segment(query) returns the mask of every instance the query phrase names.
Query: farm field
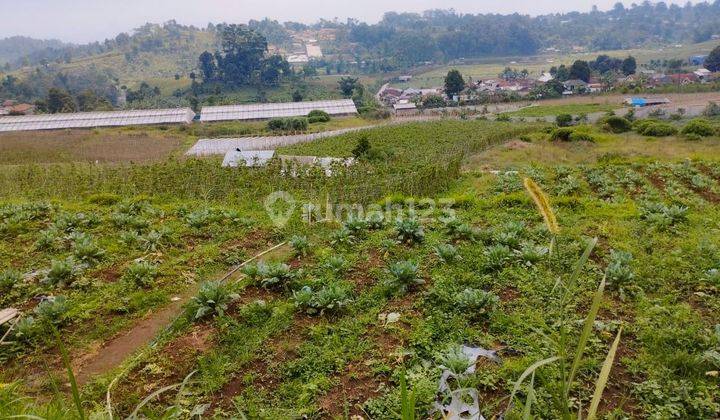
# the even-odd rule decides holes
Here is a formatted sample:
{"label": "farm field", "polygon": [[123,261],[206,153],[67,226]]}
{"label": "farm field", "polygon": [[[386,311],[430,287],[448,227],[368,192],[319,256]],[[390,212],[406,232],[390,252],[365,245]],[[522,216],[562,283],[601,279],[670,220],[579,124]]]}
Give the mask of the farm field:
{"label": "farm field", "polygon": [[429,71],[414,75],[412,80],[405,83],[393,82],[391,86],[401,88],[429,88],[443,85],[444,78],[450,69],[458,69],[465,79],[481,80],[491,78],[496,78],[507,67],[519,69],[527,69],[532,77],[536,77],[545,71],[549,71],[550,67],[563,64],[570,65],[576,60],[593,61],[598,55],[605,54],[610,56],[623,58],[631,55],[636,58],[639,66],[648,62],[652,59],[657,60],[679,58],[684,60],[691,56],[701,54],[707,54],[718,45],[718,41],[708,41],[703,43],[674,47],[604,51],[598,51],[590,53],[555,54],[548,53],[529,57],[512,57],[490,58],[476,64],[459,64],[444,66],[439,66]]}
{"label": "farm field", "polygon": [[[284,133],[273,133],[267,127],[267,121],[256,121],[248,122],[228,121],[230,122],[196,123],[191,125],[129,126],[131,127],[64,130],[57,130],[26,132],[0,133],[0,164],[60,163],[81,162],[96,162],[107,163],[128,162],[145,163],[165,160],[170,157],[180,158],[189,147],[199,138],[241,137],[282,135]],[[359,117],[339,117],[327,122],[310,124],[308,133],[371,125],[377,122]]]}
{"label": "farm field", "polygon": [[507,113],[507,115],[515,117],[538,117],[553,116],[561,114],[567,114],[574,115],[613,111],[618,109],[619,105],[615,106],[610,104],[592,103],[588,103],[586,104],[545,105],[545,104],[523,108],[517,111]]}
{"label": "farm field", "polygon": [[[720,120],[709,119],[707,136],[689,136],[689,120],[636,123],[624,133],[608,132],[608,123],[560,129],[546,123],[445,120],[387,126],[281,149],[288,154],[348,157],[360,153],[357,165],[335,169],[332,178],[311,169],[295,177],[282,176],[276,163],[264,168],[220,169],[218,159],[163,160],[161,156],[143,165],[54,161],[49,165],[19,157],[0,164],[0,307],[20,308],[23,317],[0,350],[0,417],[19,415],[64,418],[86,416],[203,417],[408,419],[410,410],[421,418],[439,418],[477,396],[477,408],[483,416],[562,418],[597,408],[601,418],[716,418],[720,413],[720,293]],[[75,396],[62,359],[64,346],[79,386]],[[307,201],[323,209],[307,222],[299,208]],[[268,205],[265,197],[279,190],[293,196]],[[548,196],[551,208],[537,209],[538,187]],[[327,220],[326,205],[335,205],[341,217]],[[593,396],[611,366],[600,401]],[[650,136],[645,125],[670,133],[664,137]]]}

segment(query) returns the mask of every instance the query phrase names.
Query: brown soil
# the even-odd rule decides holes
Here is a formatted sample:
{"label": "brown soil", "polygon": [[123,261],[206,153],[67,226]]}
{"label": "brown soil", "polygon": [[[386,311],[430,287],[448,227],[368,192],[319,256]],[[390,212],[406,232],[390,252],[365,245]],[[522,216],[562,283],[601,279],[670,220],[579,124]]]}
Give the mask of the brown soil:
{"label": "brown soil", "polygon": [[88,354],[76,361],[76,373],[78,384],[82,386],[90,380],[93,376],[105,373],[120,365],[125,359],[134,353],[140,348],[150,343],[181,311],[182,305],[196,293],[199,286],[195,285],[181,295],[179,300],[173,302],[156,312],[139,321],[135,326],[128,331],[124,332],[102,345],[96,352]]}

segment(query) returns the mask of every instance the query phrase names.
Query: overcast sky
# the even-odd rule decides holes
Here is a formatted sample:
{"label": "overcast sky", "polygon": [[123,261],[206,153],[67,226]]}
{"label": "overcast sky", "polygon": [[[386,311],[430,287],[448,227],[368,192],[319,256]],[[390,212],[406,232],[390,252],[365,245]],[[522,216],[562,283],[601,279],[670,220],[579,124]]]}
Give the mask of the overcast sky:
{"label": "overcast sky", "polygon": [[371,22],[377,22],[385,11],[420,11],[437,8],[452,8],[463,13],[511,13],[516,12],[533,15],[564,11],[589,11],[594,4],[602,10],[609,9],[618,0],[577,0],[573,1],[545,0],[362,0],[204,0],[0,0],[0,38],[16,35],[23,35],[38,38],[54,38],[74,42],[88,42],[113,37],[121,32],[128,32],[146,22],[158,23],[173,19],[180,23],[204,26],[209,22],[243,23],[251,19],[272,18],[282,22],[288,20],[311,23],[321,18],[344,20],[349,17]]}

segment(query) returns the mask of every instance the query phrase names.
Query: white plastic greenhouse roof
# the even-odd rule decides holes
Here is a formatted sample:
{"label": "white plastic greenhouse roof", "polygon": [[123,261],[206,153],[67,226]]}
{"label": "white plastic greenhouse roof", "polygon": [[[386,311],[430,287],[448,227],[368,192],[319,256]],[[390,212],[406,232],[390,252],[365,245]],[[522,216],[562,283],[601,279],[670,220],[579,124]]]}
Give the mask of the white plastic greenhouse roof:
{"label": "white plastic greenhouse roof", "polygon": [[357,110],[353,101],[349,99],[333,100],[283,103],[271,103],[240,105],[221,106],[203,107],[201,114],[201,121],[205,122],[214,121],[239,120],[258,120],[276,118],[304,116],[313,110],[321,110],[326,112],[331,115],[345,115],[356,114]]}
{"label": "white plastic greenhouse roof", "polygon": [[0,132],[35,130],[43,130],[77,128],[85,128],[119,126],[160,124],[173,123],[191,123],[196,114],[189,108],[178,108],[175,109],[133,110],[127,111],[114,111],[42,115],[0,117]]}

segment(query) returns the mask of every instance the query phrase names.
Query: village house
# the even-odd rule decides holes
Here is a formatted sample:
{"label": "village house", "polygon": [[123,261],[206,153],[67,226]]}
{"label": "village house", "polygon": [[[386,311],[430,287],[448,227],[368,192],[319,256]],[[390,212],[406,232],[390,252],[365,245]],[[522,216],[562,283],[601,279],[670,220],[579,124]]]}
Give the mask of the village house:
{"label": "village house", "polygon": [[413,115],[417,114],[418,110],[416,104],[412,102],[403,100],[393,105],[393,108],[396,116],[406,116]]}

